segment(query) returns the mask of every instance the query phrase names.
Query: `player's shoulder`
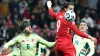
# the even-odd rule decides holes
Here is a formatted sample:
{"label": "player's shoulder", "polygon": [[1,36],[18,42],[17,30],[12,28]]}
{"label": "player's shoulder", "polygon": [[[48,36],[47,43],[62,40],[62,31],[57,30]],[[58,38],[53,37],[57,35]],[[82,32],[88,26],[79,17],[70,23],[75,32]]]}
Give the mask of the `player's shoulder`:
{"label": "player's shoulder", "polygon": [[23,36],[24,34],[25,33],[20,33],[13,38],[19,38]]}
{"label": "player's shoulder", "polygon": [[85,38],[82,40],[91,41],[90,39],[86,38]]}
{"label": "player's shoulder", "polygon": [[75,34],[74,36],[79,36]]}
{"label": "player's shoulder", "polygon": [[36,35],[37,35],[37,34],[33,32],[30,34]]}
{"label": "player's shoulder", "polygon": [[74,20],[68,21],[67,19],[67,23],[69,23],[71,25],[75,25],[75,21]]}
{"label": "player's shoulder", "polygon": [[18,35],[23,35],[25,33],[21,33]]}
{"label": "player's shoulder", "polygon": [[83,40],[90,43],[90,42],[93,43],[93,41],[89,39],[85,38]]}
{"label": "player's shoulder", "polygon": [[34,33],[30,33],[32,34],[30,35],[37,36],[37,34],[33,32]]}
{"label": "player's shoulder", "polygon": [[16,36],[21,36],[25,34],[23,33],[21,33]]}
{"label": "player's shoulder", "polygon": [[37,37],[41,37],[39,35],[33,32],[34,33],[31,33],[32,36]]}
{"label": "player's shoulder", "polygon": [[73,38],[81,37],[75,34],[73,37],[75,37]]}
{"label": "player's shoulder", "polygon": [[74,35],[73,38],[74,40],[78,40],[81,41],[82,39],[83,38],[77,35]]}

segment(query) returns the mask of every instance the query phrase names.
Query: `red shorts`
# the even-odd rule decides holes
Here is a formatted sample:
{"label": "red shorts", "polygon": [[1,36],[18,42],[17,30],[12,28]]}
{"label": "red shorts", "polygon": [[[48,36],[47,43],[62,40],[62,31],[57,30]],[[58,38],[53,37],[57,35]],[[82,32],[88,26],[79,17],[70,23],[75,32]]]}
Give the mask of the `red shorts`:
{"label": "red shorts", "polygon": [[74,45],[72,44],[56,44],[56,49],[55,47],[56,55],[57,56],[75,56],[76,55],[76,51]]}

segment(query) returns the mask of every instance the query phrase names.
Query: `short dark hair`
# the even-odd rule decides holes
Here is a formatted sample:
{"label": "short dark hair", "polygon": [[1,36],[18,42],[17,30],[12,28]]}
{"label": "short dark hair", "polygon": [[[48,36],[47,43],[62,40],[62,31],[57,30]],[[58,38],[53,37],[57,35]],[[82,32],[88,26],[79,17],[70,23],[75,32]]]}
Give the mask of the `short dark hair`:
{"label": "short dark hair", "polygon": [[61,7],[61,10],[65,10],[64,9],[69,7],[69,5],[74,5],[74,3],[72,2],[64,2]]}
{"label": "short dark hair", "polygon": [[79,23],[85,22],[84,23],[88,24],[87,23],[87,22],[83,20]]}
{"label": "short dark hair", "polygon": [[19,28],[22,32],[27,26],[31,25],[30,22],[26,21],[22,21],[21,23],[20,21]]}

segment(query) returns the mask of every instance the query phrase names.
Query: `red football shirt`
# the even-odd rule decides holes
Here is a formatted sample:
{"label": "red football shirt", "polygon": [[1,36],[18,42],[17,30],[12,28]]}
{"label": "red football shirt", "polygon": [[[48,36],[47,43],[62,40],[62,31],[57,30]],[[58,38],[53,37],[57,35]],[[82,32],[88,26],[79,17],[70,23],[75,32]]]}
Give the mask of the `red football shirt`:
{"label": "red football shirt", "polygon": [[57,44],[63,44],[72,42],[72,29],[75,33],[76,34],[85,38],[89,38],[87,37],[89,36],[83,33],[78,30],[77,26],[76,26],[74,21],[72,22],[67,21],[64,16],[65,12],[63,11],[61,11],[57,13],[53,12],[53,9],[51,8],[50,7],[49,12],[51,16],[56,18],[56,27],[57,27],[56,40]]}

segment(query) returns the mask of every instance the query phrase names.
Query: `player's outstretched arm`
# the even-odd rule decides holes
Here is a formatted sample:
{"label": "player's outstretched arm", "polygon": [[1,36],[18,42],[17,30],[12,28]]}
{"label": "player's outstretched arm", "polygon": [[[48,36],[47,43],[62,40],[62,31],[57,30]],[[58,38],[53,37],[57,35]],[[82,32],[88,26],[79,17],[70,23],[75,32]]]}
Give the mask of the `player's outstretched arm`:
{"label": "player's outstretched arm", "polygon": [[4,51],[6,51],[8,48],[9,47],[13,45],[17,42],[17,36],[15,39],[15,37],[12,39],[4,45],[3,50]]}
{"label": "player's outstretched arm", "polygon": [[74,22],[68,22],[67,20],[67,22],[69,26],[75,33],[76,34],[82,37],[91,39],[95,44],[97,41],[97,39],[91,36],[80,31],[77,27]]}
{"label": "player's outstretched arm", "polygon": [[46,51],[45,56],[49,56],[50,52],[49,48],[48,50],[47,48]]}
{"label": "player's outstretched arm", "polygon": [[87,38],[88,38],[88,35],[84,33],[83,33],[79,30],[75,24],[75,22],[73,20],[72,22],[70,21],[68,22],[67,20],[68,24],[68,25],[75,33],[76,34],[82,37]]}
{"label": "player's outstretched arm", "polygon": [[49,10],[49,12],[52,17],[56,17],[56,14],[51,7],[52,5],[51,1],[47,1],[47,6]]}
{"label": "player's outstretched arm", "polygon": [[43,44],[48,47],[54,47],[55,46],[55,42],[49,42],[45,40],[41,37],[37,35],[36,36],[37,38],[39,43]]}

